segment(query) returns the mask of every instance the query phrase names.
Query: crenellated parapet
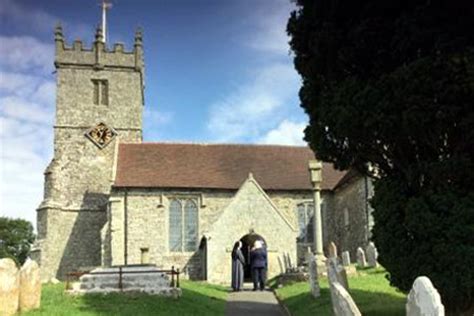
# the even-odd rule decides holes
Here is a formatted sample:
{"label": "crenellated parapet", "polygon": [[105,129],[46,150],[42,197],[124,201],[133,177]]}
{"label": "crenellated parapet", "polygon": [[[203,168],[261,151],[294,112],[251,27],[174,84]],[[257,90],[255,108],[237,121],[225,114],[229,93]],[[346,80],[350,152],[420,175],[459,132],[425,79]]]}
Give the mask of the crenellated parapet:
{"label": "crenellated parapet", "polygon": [[55,64],[56,68],[67,67],[76,67],[85,68],[90,67],[96,70],[100,70],[108,68],[116,68],[141,72],[143,77],[144,71],[143,46],[143,37],[141,28],[136,31],[133,50],[127,51],[123,43],[116,43],[112,45],[112,49],[109,49],[103,40],[102,28],[97,28],[94,41],[91,47],[84,47],[82,40],[75,40],[70,46],[66,41],[63,34],[62,28],[59,24],[55,30]]}

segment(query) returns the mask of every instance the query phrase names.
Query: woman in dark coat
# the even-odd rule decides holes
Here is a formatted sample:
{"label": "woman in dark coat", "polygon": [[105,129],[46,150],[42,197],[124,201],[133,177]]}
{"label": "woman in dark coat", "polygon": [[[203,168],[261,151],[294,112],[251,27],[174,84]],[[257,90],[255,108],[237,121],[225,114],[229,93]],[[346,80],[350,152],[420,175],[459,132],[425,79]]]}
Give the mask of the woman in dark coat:
{"label": "woman in dark coat", "polygon": [[234,291],[239,291],[243,288],[244,274],[244,268],[245,260],[241,250],[242,243],[239,241],[235,243],[232,253],[232,271],[231,286]]}

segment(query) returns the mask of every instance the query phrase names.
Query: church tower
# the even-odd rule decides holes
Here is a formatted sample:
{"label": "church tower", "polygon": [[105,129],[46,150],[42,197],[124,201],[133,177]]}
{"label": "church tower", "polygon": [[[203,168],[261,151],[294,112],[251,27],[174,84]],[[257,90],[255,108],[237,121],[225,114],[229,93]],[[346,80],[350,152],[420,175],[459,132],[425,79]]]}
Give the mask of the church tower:
{"label": "church tower", "polygon": [[75,269],[101,265],[101,240],[100,231],[107,220],[106,209],[115,171],[114,167],[119,143],[142,143],[142,114],[144,102],[144,67],[141,30],[136,31],[133,51],[127,52],[121,43],[114,44],[112,49],[107,48],[101,28],[97,29],[94,42],[91,48],[85,48],[81,41],[75,40],[71,46],[66,45],[61,26],[55,29],[55,63],[57,80],[56,115],[54,130],[54,157],[45,172],[44,198],[37,211],[38,240],[33,255],[41,263],[43,279],[54,277],[63,278],[66,273]]}

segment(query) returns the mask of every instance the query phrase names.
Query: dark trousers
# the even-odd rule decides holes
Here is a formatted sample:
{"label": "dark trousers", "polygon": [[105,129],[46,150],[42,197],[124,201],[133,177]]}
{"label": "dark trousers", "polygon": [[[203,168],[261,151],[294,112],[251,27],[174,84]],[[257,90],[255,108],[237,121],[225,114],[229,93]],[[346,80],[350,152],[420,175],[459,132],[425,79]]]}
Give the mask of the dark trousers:
{"label": "dark trousers", "polygon": [[265,288],[266,270],[264,267],[260,267],[256,268],[252,268],[252,277],[254,286],[254,290],[255,289],[261,288],[259,289],[262,290]]}

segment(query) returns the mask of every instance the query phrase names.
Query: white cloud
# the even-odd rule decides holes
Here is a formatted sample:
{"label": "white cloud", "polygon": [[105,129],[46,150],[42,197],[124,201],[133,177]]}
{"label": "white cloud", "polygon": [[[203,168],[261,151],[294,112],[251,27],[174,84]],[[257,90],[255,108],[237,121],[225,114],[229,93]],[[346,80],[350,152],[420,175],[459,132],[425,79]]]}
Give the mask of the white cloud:
{"label": "white cloud", "polygon": [[4,67],[9,70],[14,69],[17,71],[26,71],[39,70],[45,75],[52,72],[54,69],[53,60],[54,52],[54,48],[52,44],[47,44],[40,41],[35,38],[28,36],[16,36],[12,37],[0,36],[0,58],[0,66]]}
{"label": "white cloud", "polygon": [[307,143],[303,140],[304,134],[304,130],[307,124],[304,122],[293,122],[285,119],[275,128],[267,132],[268,133],[257,142],[267,144],[292,145],[296,145],[303,146]]}
{"label": "white cloud", "polygon": [[279,56],[288,56],[289,52],[289,38],[286,32],[286,27],[291,11],[296,7],[291,1],[285,0],[273,0],[270,6],[265,3],[265,6],[260,7],[256,7],[252,17],[249,19],[249,23],[254,31],[250,33],[248,33],[245,39],[247,45],[254,50]]}
{"label": "white cloud", "polygon": [[267,67],[261,68],[254,74],[253,79],[243,85],[211,106],[209,120],[207,127],[217,141],[251,141],[259,138],[259,136],[281,119],[286,113],[287,106],[298,89],[299,81],[298,76],[291,66],[281,63],[276,63]]}
{"label": "white cloud", "polygon": [[4,20],[11,19],[13,23],[20,25],[26,26],[34,31],[46,31],[50,30],[53,25],[58,21],[58,18],[50,14],[39,9],[26,8],[26,7],[20,5],[17,1],[9,0],[2,0],[0,3],[0,17]]}
{"label": "white cloud", "polygon": [[146,125],[150,125],[150,127],[152,127],[158,125],[165,125],[169,123],[172,119],[173,118],[173,114],[172,113],[159,111],[155,109],[148,107],[144,109],[144,121]]}
{"label": "white cloud", "polygon": [[0,36],[0,65],[3,71],[0,72],[0,215],[4,216],[24,218],[36,224],[36,208],[42,200],[43,190],[43,171],[52,157],[53,131],[51,127],[54,116],[55,85],[50,73],[53,68],[53,55],[52,46],[31,37],[10,37]]}

